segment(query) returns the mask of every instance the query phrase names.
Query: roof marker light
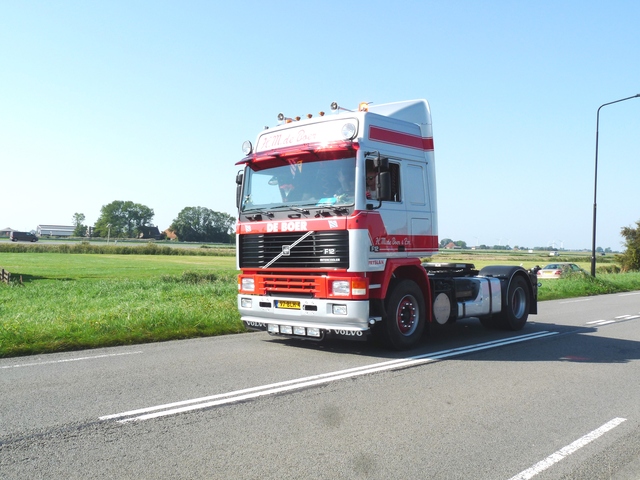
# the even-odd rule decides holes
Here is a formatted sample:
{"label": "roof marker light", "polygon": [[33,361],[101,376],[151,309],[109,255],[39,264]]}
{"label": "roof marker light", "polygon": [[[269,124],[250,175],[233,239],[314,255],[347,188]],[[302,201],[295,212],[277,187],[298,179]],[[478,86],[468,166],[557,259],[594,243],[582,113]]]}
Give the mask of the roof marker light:
{"label": "roof marker light", "polygon": [[361,112],[368,112],[369,108],[369,102],[361,102],[359,105],[358,110]]}

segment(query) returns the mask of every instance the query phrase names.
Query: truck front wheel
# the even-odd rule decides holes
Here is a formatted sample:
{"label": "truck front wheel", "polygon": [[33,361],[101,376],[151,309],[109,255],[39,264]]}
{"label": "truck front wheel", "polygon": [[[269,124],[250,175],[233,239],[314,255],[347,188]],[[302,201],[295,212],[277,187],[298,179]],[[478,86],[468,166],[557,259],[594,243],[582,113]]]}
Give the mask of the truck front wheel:
{"label": "truck front wheel", "polygon": [[416,345],[420,340],[425,328],[425,304],[422,292],[416,283],[410,280],[402,280],[394,286],[385,303],[385,313],[382,324],[382,340],[391,348],[398,350],[408,349]]}
{"label": "truck front wheel", "polygon": [[526,323],[530,308],[530,298],[525,279],[520,276],[516,276],[510,282],[507,293],[507,304],[503,306],[505,309],[501,316],[501,326],[506,329],[514,331],[522,329]]}

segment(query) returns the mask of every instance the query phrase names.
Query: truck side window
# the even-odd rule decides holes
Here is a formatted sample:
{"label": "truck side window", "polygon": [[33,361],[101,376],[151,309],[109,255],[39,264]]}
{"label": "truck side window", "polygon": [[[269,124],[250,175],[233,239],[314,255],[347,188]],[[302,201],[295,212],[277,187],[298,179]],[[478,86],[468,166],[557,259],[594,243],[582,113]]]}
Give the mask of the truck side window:
{"label": "truck side window", "polygon": [[[400,165],[396,163],[389,163],[389,171],[391,178],[391,201],[396,202],[401,202],[400,189]],[[375,179],[377,174],[373,167],[373,162],[367,159],[366,166],[367,198],[372,199],[376,199],[375,188]]]}

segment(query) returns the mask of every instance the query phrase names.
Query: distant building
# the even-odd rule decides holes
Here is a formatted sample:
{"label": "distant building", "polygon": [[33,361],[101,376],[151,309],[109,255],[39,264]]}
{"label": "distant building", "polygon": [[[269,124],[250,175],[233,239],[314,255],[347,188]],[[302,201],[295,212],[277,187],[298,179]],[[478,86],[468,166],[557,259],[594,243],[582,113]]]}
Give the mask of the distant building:
{"label": "distant building", "polygon": [[143,239],[154,239],[158,240],[162,239],[162,235],[160,232],[158,227],[154,226],[140,226],[136,228],[139,230],[138,238]]}
{"label": "distant building", "polygon": [[64,237],[72,237],[76,226],[49,225],[38,225],[37,227],[36,234],[39,236]]}
{"label": "distant building", "polygon": [[11,232],[16,231],[8,227],[7,228],[0,230],[0,237],[9,237]]}

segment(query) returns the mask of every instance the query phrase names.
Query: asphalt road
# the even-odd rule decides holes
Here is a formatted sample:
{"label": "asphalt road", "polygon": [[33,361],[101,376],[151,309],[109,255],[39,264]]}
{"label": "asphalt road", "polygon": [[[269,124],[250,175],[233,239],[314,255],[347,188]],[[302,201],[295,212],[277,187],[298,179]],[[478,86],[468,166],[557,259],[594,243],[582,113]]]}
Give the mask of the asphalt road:
{"label": "asphalt road", "polygon": [[241,479],[363,478],[382,479],[603,479],[626,480],[640,479],[640,292],[543,303],[522,332],[487,331],[476,321],[467,321],[434,330],[421,347],[410,352],[390,353],[369,344],[340,342],[318,344],[279,340],[260,333],[16,358],[0,359],[0,479],[48,478]]}

